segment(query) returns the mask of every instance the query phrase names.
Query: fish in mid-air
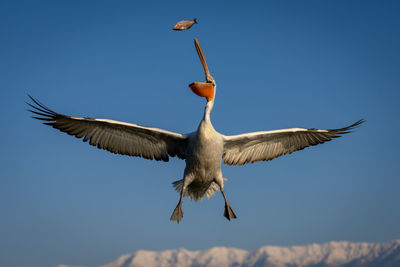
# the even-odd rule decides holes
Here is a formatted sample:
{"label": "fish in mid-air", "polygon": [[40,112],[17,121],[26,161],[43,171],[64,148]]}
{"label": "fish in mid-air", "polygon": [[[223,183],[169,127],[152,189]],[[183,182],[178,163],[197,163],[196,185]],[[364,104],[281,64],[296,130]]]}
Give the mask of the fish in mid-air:
{"label": "fish in mid-air", "polygon": [[177,23],[173,28],[173,30],[180,31],[189,29],[195,24],[197,24],[197,22],[196,18],[192,20],[183,20]]}

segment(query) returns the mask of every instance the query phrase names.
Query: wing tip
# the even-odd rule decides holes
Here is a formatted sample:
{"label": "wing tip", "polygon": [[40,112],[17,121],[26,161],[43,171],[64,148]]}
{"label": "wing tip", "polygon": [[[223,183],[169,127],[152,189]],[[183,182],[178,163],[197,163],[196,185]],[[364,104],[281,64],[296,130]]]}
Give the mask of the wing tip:
{"label": "wing tip", "polygon": [[29,94],[27,92],[27,95],[31,101],[33,103],[25,102],[28,106],[28,109],[26,109],[27,111],[40,116],[42,117],[34,117],[36,116],[32,117],[36,119],[42,120],[45,118],[51,120],[55,120],[55,116],[60,115],[47,107],[43,104],[37,99],[33,97]]}
{"label": "wing tip", "polygon": [[366,122],[366,120],[362,118],[354,123],[346,127],[338,129],[335,129],[327,130],[336,134],[345,134],[353,132],[352,130],[353,130],[359,127],[364,123]]}

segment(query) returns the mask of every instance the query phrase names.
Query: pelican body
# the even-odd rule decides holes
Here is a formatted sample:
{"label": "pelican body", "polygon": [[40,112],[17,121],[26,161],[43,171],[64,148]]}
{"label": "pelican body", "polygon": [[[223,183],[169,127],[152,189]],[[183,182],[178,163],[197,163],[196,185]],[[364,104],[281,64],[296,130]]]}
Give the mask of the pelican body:
{"label": "pelican body", "polygon": [[362,124],[365,120],[360,120],[344,128],[327,130],[295,128],[270,131],[263,131],[230,136],[222,135],[215,130],[210,119],[210,114],[215,100],[216,84],[208,69],[202,49],[199,43],[195,38],[195,46],[206,76],[206,82],[194,82],[189,85],[190,89],[196,94],[207,99],[203,117],[196,131],[189,134],[181,134],[159,129],[106,119],[98,119],[68,116],[56,112],[48,108],[33,97],[29,96],[33,103],[27,103],[32,109],[28,110],[38,116],[32,117],[44,121],[45,124],[79,138],[93,146],[118,154],[133,156],[138,156],[148,159],[168,161],[170,156],[176,156],[187,161],[182,180],[174,181],[173,185],[180,195],[179,201],[171,216],[170,220],[179,223],[183,217],[182,204],[185,196],[195,200],[212,197],[219,189],[224,197],[225,205],[224,216],[229,220],[237,217],[233,211],[227,199],[224,189],[225,180],[221,170],[221,159],[227,165],[241,165],[258,161],[268,161],[285,154],[300,150],[306,147],[323,143],[348,132]]}

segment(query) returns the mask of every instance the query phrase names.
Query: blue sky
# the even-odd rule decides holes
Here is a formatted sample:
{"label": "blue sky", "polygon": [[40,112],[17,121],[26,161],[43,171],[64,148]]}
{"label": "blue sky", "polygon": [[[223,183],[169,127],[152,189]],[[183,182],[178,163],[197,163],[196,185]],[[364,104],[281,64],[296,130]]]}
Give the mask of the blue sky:
{"label": "blue sky", "polygon": [[[400,238],[400,176],[398,131],[400,68],[400,3],[396,1],[233,1],[229,2],[201,1],[4,1],[0,2],[0,65],[1,129],[2,151],[0,155],[0,266],[51,266],[62,263],[94,266],[114,260],[119,255],[141,249],[161,250],[177,248],[202,249],[214,246],[228,246],[252,250],[262,245],[292,245],[339,240],[380,242]],[[179,198],[170,183],[183,177],[184,162],[174,158],[167,163],[114,155],[97,149],[31,119],[26,109],[27,92],[58,112],[72,115],[114,119],[185,133],[195,130],[201,118],[205,101],[192,93],[187,86],[191,82],[204,80],[204,75],[193,44],[194,36],[202,43],[210,70],[217,83],[217,94],[212,119],[215,129],[226,135],[255,131],[297,127],[320,128],[339,128],[365,117],[367,123],[353,133],[328,143],[273,160],[239,167],[223,166],[224,176],[229,179],[225,186],[227,195],[238,219],[229,223],[223,216],[224,201],[220,194],[201,202],[184,201],[184,220],[178,225],[168,220]],[[199,23],[186,32],[175,32],[170,29],[178,20],[197,18]]]}

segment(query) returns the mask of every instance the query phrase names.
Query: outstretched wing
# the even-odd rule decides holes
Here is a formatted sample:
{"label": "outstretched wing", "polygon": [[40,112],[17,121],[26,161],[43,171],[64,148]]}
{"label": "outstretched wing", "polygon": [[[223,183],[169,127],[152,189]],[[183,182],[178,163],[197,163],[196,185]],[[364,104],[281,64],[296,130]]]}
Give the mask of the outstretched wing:
{"label": "outstretched wing", "polygon": [[134,124],[105,119],[99,119],[75,117],[60,114],[48,108],[32,97],[29,96],[33,103],[27,103],[31,108],[29,111],[39,116],[32,116],[36,119],[45,121],[44,124],[49,125],[61,131],[79,138],[83,138],[84,143],[89,141],[89,144],[116,154],[132,156],[137,156],[149,159],[168,161],[170,156],[177,156],[182,159],[186,158],[185,153],[187,142],[187,136],[180,134],[156,128],[146,127]]}
{"label": "outstretched wing", "polygon": [[253,163],[257,161],[268,161],[285,154],[304,149],[309,146],[320,144],[347,133],[362,124],[365,120],[361,119],[353,124],[344,128],[327,130],[315,129],[307,129],[297,128],[269,131],[265,131],[249,133],[231,136],[224,136],[224,163],[231,165],[242,165],[250,162]]}

